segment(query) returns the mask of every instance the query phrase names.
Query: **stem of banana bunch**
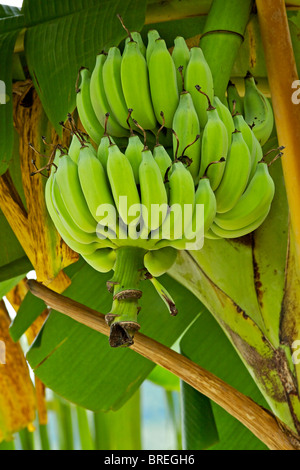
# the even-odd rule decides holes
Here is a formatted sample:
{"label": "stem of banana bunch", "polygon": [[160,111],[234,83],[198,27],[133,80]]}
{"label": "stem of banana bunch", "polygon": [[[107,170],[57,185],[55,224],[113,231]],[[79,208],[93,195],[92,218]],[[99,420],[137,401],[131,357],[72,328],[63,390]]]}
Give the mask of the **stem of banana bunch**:
{"label": "stem of banana bunch", "polygon": [[106,320],[110,328],[110,335],[109,342],[112,347],[127,346],[133,344],[133,337],[135,332],[139,330],[140,326],[137,321],[137,316],[140,309],[138,301],[143,292],[139,289],[140,282],[143,278],[145,273],[143,261],[145,250],[141,248],[124,246],[126,247],[121,247],[116,250],[116,260],[114,268],[114,273],[113,278],[106,284],[109,290],[113,295],[113,302],[111,311],[106,316]]}
{"label": "stem of banana bunch", "polygon": [[253,4],[253,0],[213,0],[200,40],[200,45],[211,70],[214,83],[214,93],[223,101],[225,98],[225,93],[238,50],[243,41],[243,37]]}

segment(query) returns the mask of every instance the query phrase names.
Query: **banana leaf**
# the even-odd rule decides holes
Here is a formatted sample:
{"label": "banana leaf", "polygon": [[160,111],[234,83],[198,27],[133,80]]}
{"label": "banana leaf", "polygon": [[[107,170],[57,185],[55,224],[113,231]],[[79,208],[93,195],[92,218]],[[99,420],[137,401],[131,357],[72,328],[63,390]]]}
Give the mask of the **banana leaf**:
{"label": "banana leaf", "polygon": [[[152,362],[143,358],[131,350],[126,348],[112,349],[109,345],[107,338],[96,332],[53,310],[36,339],[27,353],[27,359],[34,372],[46,386],[65,398],[83,407],[96,411],[120,408],[139,387],[154,367]],[[165,274],[160,280],[176,302],[179,313],[176,317],[170,317],[168,310],[150,282],[143,281],[143,295],[140,302],[141,308],[139,319],[144,333],[167,345],[171,346],[203,308],[198,300],[183,287]],[[109,312],[111,307],[111,297],[106,288],[106,281],[111,278],[111,273],[101,274],[85,263],[72,265],[65,270],[73,282],[63,294],[103,313]],[[19,323],[15,331],[18,337],[22,330],[22,321],[25,330],[28,326],[26,315],[30,308],[30,302],[27,307],[20,311],[15,321]]]}
{"label": "banana leaf", "polygon": [[25,38],[25,50],[28,67],[35,86],[47,115],[57,132],[61,135],[61,127],[59,123],[66,120],[68,112],[72,112],[75,107],[75,84],[80,66],[94,68],[96,55],[112,46],[117,46],[126,35],[116,15],[120,14],[125,22],[126,26],[132,30],[137,30],[142,27],[145,16],[146,1],[128,0],[105,0],[101,2],[94,0],[87,1],[79,0],[71,2],[59,2],[52,0],[42,3],[38,0],[24,0],[22,9],[28,29]]}
{"label": "banana leaf", "polygon": [[[182,387],[182,405],[184,448],[190,450],[199,450],[207,448],[214,450],[265,450],[266,446],[238,421],[217,405],[183,382]],[[241,392],[250,397],[256,402],[267,408],[267,404],[252,378],[229,341],[216,321],[208,311],[204,311],[187,331],[181,340],[180,345],[181,353],[211,372]]]}

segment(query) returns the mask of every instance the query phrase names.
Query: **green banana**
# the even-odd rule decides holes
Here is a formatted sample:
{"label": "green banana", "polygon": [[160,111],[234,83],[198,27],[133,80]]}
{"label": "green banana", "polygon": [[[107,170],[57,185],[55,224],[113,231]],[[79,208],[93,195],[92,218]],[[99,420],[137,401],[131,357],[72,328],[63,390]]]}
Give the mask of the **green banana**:
{"label": "green banana", "polygon": [[167,247],[157,250],[152,250],[147,252],[144,257],[144,266],[152,276],[157,277],[161,276],[165,273],[172,267],[176,260],[177,256],[177,250],[171,247]]}
{"label": "green banana", "polygon": [[93,152],[96,156],[96,152],[93,146],[87,138],[88,137],[80,137],[82,136],[74,133],[72,137],[68,152],[69,157],[70,156],[74,163],[78,164],[78,161],[80,150],[83,145],[90,148],[91,152]]}
{"label": "green banana", "polygon": [[156,40],[160,38],[158,31],[154,30],[149,30],[147,35],[148,39],[148,42],[146,50],[146,58],[147,64],[149,67],[149,63],[150,59],[155,43]]}
{"label": "green banana", "polygon": [[261,161],[257,166],[257,168],[253,177],[245,191],[236,204],[230,211],[222,214],[217,214],[215,221],[216,224],[223,229],[228,230],[239,230],[253,223],[265,214],[273,199],[275,188],[273,180],[269,173],[267,163]]}
{"label": "green banana", "polygon": [[232,114],[239,113],[239,114],[243,114],[244,110],[243,97],[240,96],[236,87],[234,83],[230,81],[229,81],[227,89],[227,100],[229,109]]}
{"label": "green banana", "polygon": [[[195,195],[195,206],[191,223],[186,231],[186,235],[184,239],[187,245],[182,249],[201,249],[203,242],[203,237],[209,230],[214,220],[216,213],[216,209],[217,207],[215,194],[212,189],[210,183],[209,178],[205,177],[201,177]],[[203,205],[203,208],[199,206]]]}
{"label": "green banana", "polygon": [[68,155],[66,155],[61,158],[56,174],[55,178],[58,185],[61,196],[66,208],[76,225],[84,231],[90,233],[96,233],[96,221],[91,214],[88,207],[81,189],[78,173],[78,168]]}
{"label": "green banana", "polygon": [[108,147],[107,173],[116,207],[123,222],[128,225],[132,222],[136,220],[136,216],[130,213],[130,208],[137,209],[140,207],[140,197],[136,185],[133,170],[129,161],[123,153],[119,149],[117,145],[113,144]]}
{"label": "green banana", "polygon": [[[180,93],[183,89],[183,80],[190,57],[190,52],[188,47],[184,38],[180,36],[177,36],[174,41],[174,47],[172,52],[172,56],[176,69],[177,85]],[[182,76],[179,70],[180,66],[182,69]]]}
{"label": "green banana", "polygon": [[147,147],[142,152],[142,161],[139,167],[139,176],[142,210],[142,215],[145,227],[150,231],[158,229],[166,218],[168,207],[168,199],[166,190],[160,170],[151,152]]}
{"label": "green banana", "polygon": [[264,95],[257,87],[254,77],[248,72],[244,80],[245,85],[244,106],[244,112],[245,120],[249,126],[251,126],[252,130],[259,142],[263,146],[267,142],[272,132],[274,124],[274,118],[271,106],[268,100]]}
{"label": "green banana", "polygon": [[221,102],[221,100],[216,96],[214,96],[212,105],[216,108],[220,118],[223,122],[224,123],[227,130],[228,136],[228,144],[230,147],[232,136],[233,131],[234,133],[235,128],[233,118],[227,106]]}
{"label": "green banana", "polygon": [[167,48],[165,41],[159,38],[155,42],[150,58],[148,66],[149,71],[150,89],[153,106],[157,121],[161,124],[163,124],[163,120],[161,114],[163,111],[165,120],[165,126],[171,128],[172,126],[173,118],[178,105],[179,95],[177,86],[176,69],[172,58]]}
{"label": "green banana", "polygon": [[89,264],[96,270],[103,273],[109,272],[114,266],[116,258],[116,253],[114,249],[108,248],[101,248],[103,249],[98,249],[93,253],[89,255],[82,255],[83,259]]}
{"label": "green banana", "polygon": [[99,145],[101,138],[103,134],[104,130],[97,118],[92,105],[90,93],[90,87],[91,75],[90,71],[86,68],[80,68],[80,76],[81,80],[79,88],[77,88],[76,93],[76,104],[80,120],[84,128],[87,133],[96,144]]}
{"label": "green banana", "polygon": [[105,171],[107,167],[108,153],[108,149],[111,144],[115,144],[115,142],[112,137],[107,136],[109,135],[104,134],[100,142],[100,144],[97,151],[97,157],[105,169]]}
{"label": "green banana", "polygon": [[209,239],[214,240],[222,239],[224,237],[221,237],[215,234],[211,229],[211,228],[205,233],[204,238],[205,238]]}
{"label": "green banana", "polygon": [[54,225],[56,229],[62,238],[69,247],[74,251],[78,253],[83,254],[81,253],[89,254],[93,253],[99,246],[99,242],[85,243],[81,243],[73,238],[70,234],[68,230],[63,223],[56,209],[52,198],[54,179],[54,172],[53,169],[46,183],[45,188],[45,201],[47,209]]}
{"label": "green banana", "polygon": [[[196,137],[200,135],[200,127],[197,113],[194,106],[192,98],[190,93],[184,90],[180,95],[179,104],[174,115],[172,126],[172,128],[176,135],[173,135],[173,146],[175,158],[183,154],[191,160],[191,164],[187,167],[194,179],[198,176],[200,163],[201,143],[198,138],[195,142]],[[177,149],[177,138],[179,142],[179,145]],[[193,142],[193,144],[189,146]]]}
{"label": "green banana", "polygon": [[[201,177],[205,175],[209,177],[212,189],[214,192],[220,184],[225,168],[225,162],[219,162],[223,159],[226,159],[228,151],[228,134],[224,123],[220,118],[217,110],[212,106],[208,96],[207,95],[208,102],[207,115],[208,119],[202,135],[201,158],[199,177]],[[211,163],[218,161],[219,163],[214,165],[210,165]],[[196,88],[201,92],[197,94],[203,93],[198,89],[201,87]]]}
{"label": "green banana", "polygon": [[121,72],[121,67],[122,59],[120,51],[117,47],[111,47],[108,52],[106,60],[103,66],[103,78],[104,88],[109,105],[112,112],[115,117],[120,125],[126,129],[128,129],[127,119],[128,115],[128,109],[122,89]]}
{"label": "green banana", "polygon": [[[106,55],[103,53],[96,56],[96,63],[91,76],[90,86],[90,90],[91,102],[95,113],[97,117],[103,128],[107,127],[107,133],[114,136],[119,137],[128,136],[128,130],[121,126],[116,118],[113,114],[110,108],[105,91],[104,84],[103,70],[106,59]],[[109,118],[107,121],[106,116],[109,112]]]}
{"label": "green banana", "polygon": [[61,195],[56,179],[54,174],[54,180],[52,186],[52,199],[54,207],[62,223],[67,231],[74,240],[80,243],[84,244],[88,244],[97,241],[96,230],[96,224],[94,233],[89,233],[79,228],[74,221],[71,216],[66,207]]}
{"label": "green banana", "polygon": [[127,107],[128,109],[132,109],[132,118],[138,121],[139,125],[144,129],[152,130],[156,128],[156,118],[154,113],[151,99],[147,63],[145,58],[140,51],[138,43],[130,39],[126,44],[122,57],[121,66],[121,76],[122,88]]}
{"label": "green banana", "polygon": [[[90,212],[96,221],[100,224],[105,214],[100,212],[99,210],[102,205],[114,206],[114,202],[108,181],[106,173],[100,161],[88,147],[81,147],[78,163],[78,174],[81,187],[83,193]],[[110,227],[114,227],[112,224]]]}
{"label": "green banana", "polygon": [[170,210],[165,220],[159,230],[159,238],[173,240],[182,239],[193,215],[195,200],[195,196],[194,181],[191,174],[181,161],[173,161],[171,176],[169,178],[169,189],[170,193],[169,202]]}
{"label": "green banana", "polygon": [[199,123],[201,128],[204,128],[207,122],[207,100],[205,96],[197,92],[196,85],[199,85],[208,96],[211,102],[212,101],[214,94],[212,74],[200,47],[192,47],[190,50],[190,59],[187,66],[184,77],[185,79],[185,89],[190,92],[192,97],[195,108],[198,115]]}
{"label": "green banana", "polygon": [[249,149],[240,131],[236,130],[232,135],[232,142],[226,162],[224,173],[220,184],[216,190],[215,195],[217,203],[217,212],[220,213],[226,212],[232,209],[236,204],[240,198],[247,186],[248,181],[251,169],[251,158]]}
{"label": "green banana", "polygon": [[76,134],[73,134],[71,140],[69,148],[68,153],[72,160],[77,164],[77,163],[79,156],[80,149],[82,145],[81,141],[78,138]]}
{"label": "green banana", "polygon": [[256,170],[257,166],[258,163],[262,160],[263,156],[263,151],[261,145],[256,137],[253,132],[253,138],[255,151],[253,160],[249,177],[249,182],[250,182]]}
{"label": "green banana", "polygon": [[253,132],[246,122],[244,118],[241,114],[237,113],[233,116],[233,117],[235,128],[241,132],[245,141],[248,146],[250,152],[252,168],[255,164],[256,156],[256,148],[254,139],[255,137]]}
{"label": "green banana", "polygon": [[153,156],[160,170],[163,181],[165,182],[165,179],[167,171],[169,168],[168,174],[171,172],[172,160],[170,156],[163,145],[157,143],[154,147],[153,152]]}
{"label": "green banana", "polygon": [[126,157],[130,163],[133,171],[136,184],[139,184],[139,167],[142,161],[142,150],[144,149],[144,145],[141,141],[139,136],[133,133],[132,133],[130,137],[128,139],[128,144],[125,151],[125,155]]}
{"label": "green banana", "polygon": [[212,232],[218,237],[223,238],[237,238],[248,234],[260,227],[267,217],[269,213],[270,209],[271,206],[268,206],[265,211],[260,217],[250,224],[246,226],[239,229],[233,230],[226,230],[218,226],[217,224],[213,223],[211,227]]}
{"label": "green banana", "polygon": [[[138,44],[140,52],[141,52],[144,57],[146,57],[146,47],[143,41],[142,37],[140,33],[136,31],[134,31],[130,33],[133,40],[134,41]],[[125,46],[130,41],[130,37],[127,37],[125,41]]]}
{"label": "green banana", "polygon": [[[216,213],[217,206],[215,194],[212,189],[210,183],[209,178],[204,177],[199,180],[199,183],[195,195],[195,206],[198,204],[204,204],[204,235],[208,231],[215,217]],[[194,216],[193,217],[193,224],[195,223]]]}

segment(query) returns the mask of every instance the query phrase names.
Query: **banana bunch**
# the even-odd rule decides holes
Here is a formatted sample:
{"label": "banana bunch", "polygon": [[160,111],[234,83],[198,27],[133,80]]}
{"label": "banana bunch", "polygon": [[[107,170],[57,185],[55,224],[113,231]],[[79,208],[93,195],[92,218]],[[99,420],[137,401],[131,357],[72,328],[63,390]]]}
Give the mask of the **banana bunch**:
{"label": "banana bunch", "polygon": [[72,138],[68,149],[56,148],[45,190],[46,204],[53,223],[65,242],[99,272],[115,272],[107,286],[113,297],[112,309],[105,317],[111,329],[110,342],[112,347],[132,344],[134,335],[139,328],[137,317],[139,311],[138,300],[142,294],[139,282],[149,279],[173,316],[177,313],[174,301],[157,279],[171,268],[176,260],[178,250],[200,250],[206,238],[216,239],[240,237],[256,229],[268,215],[274,194],[274,185],[262,152],[262,145],[269,137],[273,127],[273,116],[270,104],[257,88],[253,77],[245,76],[245,97],[240,97],[232,82],[228,85],[227,103],[223,103],[214,93],[212,76],[202,51],[199,47],[188,48],[183,37],[175,37],[172,55],[156,30],[149,31],[146,47],[139,32],[130,33],[119,18],[128,35],[123,50],[113,47],[97,56],[93,72],[81,67],[79,74],[80,82],[76,84],[78,116],[87,134],[79,131],[69,115]]}
{"label": "banana bunch", "polygon": [[[135,127],[134,120],[152,136],[156,134],[160,126],[164,123],[165,129],[172,129],[174,116],[180,102],[183,109],[187,106],[193,107],[193,112],[197,117],[197,127],[204,127],[207,121],[206,104],[206,99],[198,94],[194,85],[199,84],[204,92],[213,100],[213,82],[211,73],[202,51],[199,47],[193,47],[190,51],[183,37],[175,38],[173,51],[171,55],[165,41],[156,30],[148,31],[148,44],[146,47],[139,32],[129,32],[125,26],[121,17],[119,18],[128,35],[123,50],[115,46],[109,48],[108,52],[101,52],[96,58],[95,65],[91,73],[87,68],[83,67],[79,70],[76,86],[76,104],[80,120],[85,130],[92,140],[98,147],[104,132],[106,115],[111,116],[107,125],[107,130],[110,136],[120,138],[129,136],[130,132],[128,124],[137,132],[141,132],[139,128]],[[190,169],[195,174],[199,161],[199,155]],[[191,141],[187,142],[181,141],[182,148],[191,143],[199,132],[196,128],[196,133]],[[132,109],[132,115],[128,122],[128,109]],[[168,143],[172,140],[171,133],[166,131],[169,137]],[[194,155],[199,149],[196,145],[193,150]],[[181,96],[183,89],[186,93]],[[185,79],[185,89],[183,83]]]}
{"label": "banana bunch", "polygon": [[[107,132],[108,116],[105,123],[105,133],[100,140],[99,146],[95,148],[88,137],[82,133],[72,124],[72,139],[68,149],[57,147],[45,188],[45,198],[47,209],[56,228],[65,242],[96,270],[103,273],[114,270],[112,282],[113,303],[111,312],[107,315],[107,321],[111,328],[111,345],[132,344],[133,335],[138,328],[137,319],[138,308],[137,301],[141,291],[137,288],[140,283],[131,279],[135,275],[139,279],[150,279],[158,293],[166,304],[173,316],[176,312],[175,303],[156,278],[168,271],[175,261],[177,256],[176,242],[184,243],[183,236],[184,231],[195,223],[195,201],[197,196],[192,175],[183,162],[178,159],[174,160],[159,142],[159,131],[152,151],[132,129],[126,148],[122,149],[114,142]],[[199,233],[204,232],[200,222],[195,225]],[[190,209],[186,216],[185,204],[190,205]],[[192,243],[197,234],[193,232]]]}

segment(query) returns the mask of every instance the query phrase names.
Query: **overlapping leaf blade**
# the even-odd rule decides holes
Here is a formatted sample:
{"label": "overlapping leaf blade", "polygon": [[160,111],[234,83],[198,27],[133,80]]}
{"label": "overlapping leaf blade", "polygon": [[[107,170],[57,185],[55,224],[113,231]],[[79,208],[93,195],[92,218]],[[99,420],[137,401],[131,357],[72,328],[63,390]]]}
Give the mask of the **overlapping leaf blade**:
{"label": "overlapping leaf blade", "polygon": [[[44,326],[27,355],[30,364],[39,378],[50,388],[71,401],[95,411],[114,409],[118,408],[131,397],[155,365],[129,349],[110,349],[107,338],[88,328],[57,312],[53,311]],[[175,300],[179,311],[178,317],[170,317],[168,312],[163,302],[157,295],[151,283],[144,280],[143,289],[143,296],[140,303],[142,308],[139,319],[142,326],[141,331],[163,343],[171,346],[180,335],[196,316],[201,308],[199,301],[178,283],[167,276],[163,276],[162,282]],[[72,285],[65,291],[65,295],[103,313],[110,312],[112,298],[106,288],[106,281],[111,278],[111,273],[103,275],[97,272],[85,264],[72,276]]]}
{"label": "overlapping leaf blade", "polygon": [[[182,353],[232,386],[266,408],[267,406],[255,383],[246,369],[233,347],[216,321],[209,312],[205,310],[183,337],[180,344]],[[208,446],[214,450],[258,450],[267,448],[251,432],[219,406],[211,401],[212,413],[206,397],[190,388],[185,390],[183,397],[183,407],[185,444],[187,449],[198,450]],[[220,442],[216,443],[217,435],[214,426],[214,419],[216,424]]]}
{"label": "overlapping leaf blade", "polygon": [[78,71],[81,66],[92,68],[95,63],[95,57],[103,50],[107,50],[109,46],[117,45],[126,35],[117,17],[118,12],[122,16],[128,28],[132,30],[138,30],[142,28],[144,22],[146,1],[130,0],[115,0],[95,1],[79,0],[62,2],[55,0],[44,2],[33,0],[25,0],[23,10],[27,24],[34,25],[28,29],[25,39],[25,51],[30,73],[47,115],[56,130],[60,133],[61,129],[59,125],[59,121],[66,121],[67,113],[73,111],[75,107],[75,85]]}
{"label": "overlapping leaf blade", "polygon": [[0,176],[8,169],[9,163],[12,157],[13,145],[13,127],[12,94],[12,56],[16,39],[23,26],[23,17],[18,9],[0,5],[0,91],[0,126],[1,130],[0,145]]}

